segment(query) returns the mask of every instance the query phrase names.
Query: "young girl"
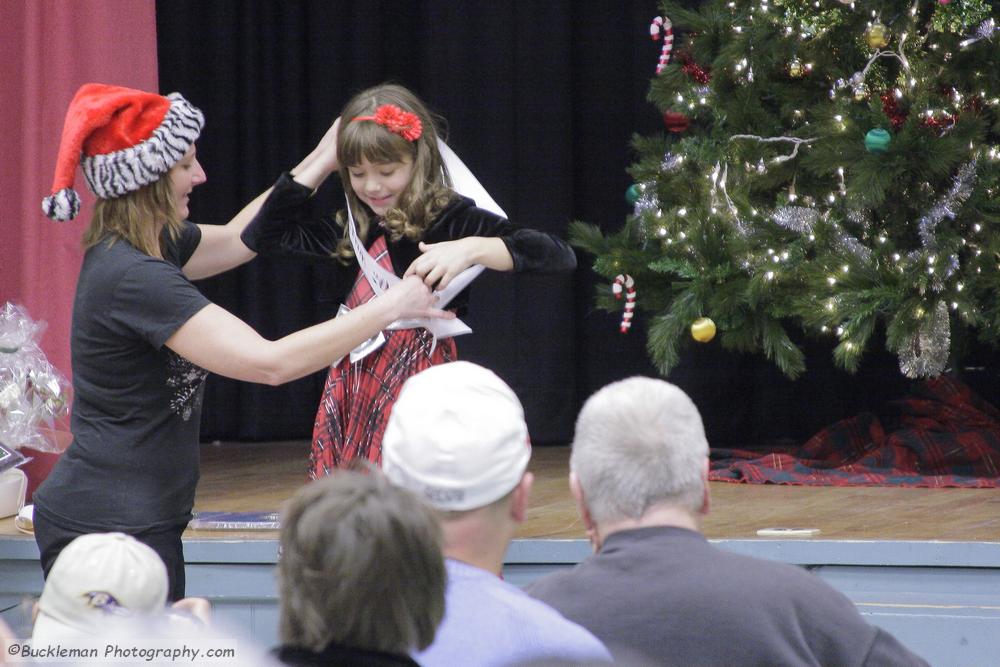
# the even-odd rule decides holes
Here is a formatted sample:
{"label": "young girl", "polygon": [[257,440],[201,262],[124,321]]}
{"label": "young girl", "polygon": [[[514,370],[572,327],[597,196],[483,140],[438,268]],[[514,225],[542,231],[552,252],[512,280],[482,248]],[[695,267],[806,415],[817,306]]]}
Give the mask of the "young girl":
{"label": "young girl", "polygon": [[[331,258],[353,262],[356,257],[345,229],[347,215],[343,210],[334,218],[303,219],[303,205],[329,175],[338,169],[359,236],[378,264],[399,276],[419,275],[427,285],[443,290],[462,271],[476,264],[500,271],[570,272],[576,267],[575,255],[566,243],[553,235],[517,226],[454,191],[439,146],[435,124],[424,104],[408,89],[387,83],[364,91],[350,100],[333,126],[337,141],[302,171],[280,177],[257,217],[269,231],[258,242],[257,252]],[[425,368],[457,359],[454,338],[435,339],[425,328],[410,328],[382,331],[383,344],[371,352],[376,342],[359,349],[330,368],[314,426],[310,473],[316,479],[359,458],[378,463],[381,457],[381,441],[388,415],[404,380]],[[363,272],[359,273],[345,305],[352,309],[366,302],[374,294]],[[467,290],[462,290],[447,306],[460,311],[468,302]]]}

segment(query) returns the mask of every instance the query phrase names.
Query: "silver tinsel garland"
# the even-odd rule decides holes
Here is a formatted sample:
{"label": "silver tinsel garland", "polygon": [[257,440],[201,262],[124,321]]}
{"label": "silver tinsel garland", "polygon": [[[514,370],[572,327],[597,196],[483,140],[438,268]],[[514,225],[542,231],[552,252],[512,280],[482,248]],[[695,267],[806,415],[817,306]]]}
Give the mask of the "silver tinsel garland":
{"label": "silver tinsel garland", "polygon": [[836,239],[838,244],[859,259],[866,263],[870,262],[871,258],[871,250],[855,237],[845,232],[839,224],[834,223],[833,226],[836,232]]}
{"label": "silver tinsel garland", "polygon": [[678,169],[683,161],[682,157],[673,154],[671,151],[667,150],[664,155],[663,159],[660,166],[662,172],[668,173]]}
{"label": "silver tinsel garland", "polygon": [[925,378],[938,376],[945,370],[949,358],[950,346],[950,320],[947,305],[941,300],[927,319],[899,353],[900,370],[907,378]]}
{"label": "silver tinsel garland", "polygon": [[[648,216],[643,215],[648,212],[657,212],[661,210],[661,205],[657,193],[657,187],[655,179],[650,179],[639,184],[638,188],[640,193],[634,205],[634,216],[640,219],[639,230],[640,240],[644,247],[650,236],[648,229]],[[668,149],[665,153],[660,165],[660,173],[669,173],[679,169],[683,161],[683,157],[675,155]]]}
{"label": "silver tinsel garland", "polygon": [[992,36],[996,29],[996,24],[994,18],[989,18],[979,25],[973,35],[963,40],[958,44],[961,49],[984,39],[992,39]]}
{"label": "silver tinsel garland", "polygon": [[873,222],[873,215],[870,209],[849,209],[846,214],[847,219],[852,223],[859,226],[866,231],[869,230]]}
{"label": "silver tinsel garland", "polygon": [[634,206],[634,216],[639,219],[638,231],[640,242],[645,249],[650,236],[648,229],[649,219],[645,213],[659,210],[660,204],[656,192],[656,185],[654,180],[644,182],[639,185],[639,189],[640,193]]}
{"label": "silver tinsel garland", "polygon": [[924,248],[929,252],[935,252],[937,243],[936,234],[937,225],[946,217],[953,220],[956,216],[958,206],[969,198],[973,190],[976,173],[977,161],[974,159],[960,167],[948,192],[937,201],[918,221],[918,231]]}
{"label": "silver tinsel garland", "polygon": [[[803,234],[810,234],[814,232],[815,225],[821,217],[820,213],[815,209],[810,207],[785,206],[777,209],[771,213],[770,217],[773,222],[787,229]],[[838,245],[863,261],[868,262],[871,258],[871,250],[857,239],[849,234],[837,223],[829,223],[834,233],[834,237]]]}
{"label": "silver tinsel garland", "polygon": [[634,215],[638,217],[647,211],[654,211],[659,209],[660,205],[657,195],[655,181],[651,180],[640,183],[638,187],[640,193],[634,205]]}
{"label": "silver tinsel garland", "polygon": [[819,218],[819,213],[814,208],[793,206],[785,206],[777,209],[771,214],[771,219],[777,224],[785,228],[796,232],[805,234],[812,233],[815,224]]}

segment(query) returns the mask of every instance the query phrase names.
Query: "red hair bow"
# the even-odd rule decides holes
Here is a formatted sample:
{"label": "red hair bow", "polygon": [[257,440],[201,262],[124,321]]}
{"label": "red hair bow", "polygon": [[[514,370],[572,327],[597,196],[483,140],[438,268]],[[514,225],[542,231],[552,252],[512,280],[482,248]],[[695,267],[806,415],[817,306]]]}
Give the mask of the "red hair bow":
{"label": "red hair bow", "polygon": [[422,124],[420,119],[416,114],[405,111],[396,105],[385,104],[378,107],[373,115],[356,117],[352,120],[371,120],[410,142],[417,140],[422,135]]}

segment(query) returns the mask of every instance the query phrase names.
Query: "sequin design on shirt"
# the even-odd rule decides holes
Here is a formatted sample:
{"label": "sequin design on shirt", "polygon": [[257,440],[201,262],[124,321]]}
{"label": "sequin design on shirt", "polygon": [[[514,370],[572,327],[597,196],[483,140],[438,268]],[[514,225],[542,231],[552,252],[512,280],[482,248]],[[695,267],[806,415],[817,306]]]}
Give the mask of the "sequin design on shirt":
{"label": "sequin design on shirt", "polygon": [[183,421],[188,421],[194,410],[200,406],[203,396],[202,388],[208,371],[196,365],[172,351],[168,349],[168,372],[167,383],[173,390],[173,395],[170,401],[171,412],[181,417]]}

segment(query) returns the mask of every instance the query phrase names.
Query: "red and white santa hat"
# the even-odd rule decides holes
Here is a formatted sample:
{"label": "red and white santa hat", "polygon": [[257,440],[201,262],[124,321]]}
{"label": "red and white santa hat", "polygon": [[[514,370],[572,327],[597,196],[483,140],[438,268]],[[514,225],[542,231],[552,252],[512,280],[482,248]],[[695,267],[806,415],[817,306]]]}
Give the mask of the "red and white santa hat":
{"label": "red and white santa hat", "polygon": [[87,185],[95,195],[104,199],[119,197],[156,181],[180,160],[199,136],[204,124],[204,115],[176,92],[166,96],[118,86],[96,83],[82,85],[71,102],[65,119],[51,195],[43,198],[42,211],[50,218],[63,221],[73,219],[80,210],[80,199],[73,186],[77,165],[81,165]]}

